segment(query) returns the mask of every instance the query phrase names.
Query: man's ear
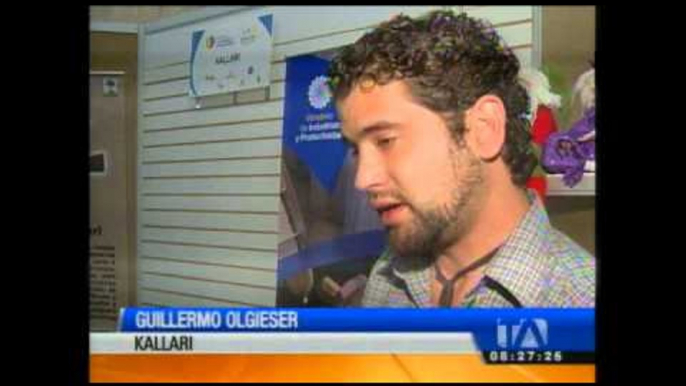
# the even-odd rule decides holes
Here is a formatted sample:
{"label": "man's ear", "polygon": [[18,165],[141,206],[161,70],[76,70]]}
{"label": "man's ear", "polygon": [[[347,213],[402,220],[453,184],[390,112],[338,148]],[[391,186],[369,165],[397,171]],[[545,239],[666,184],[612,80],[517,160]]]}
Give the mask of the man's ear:
{"label": "man's ear", "polygon": [[465,112],[465,124],[467,131],[465,135],[465,139],[471,151],[480,158],[487,161],[495,159],[501,152],[505,143],[506,127],[506,111],[503,102],[499,97],[490,94],[481,97]]}

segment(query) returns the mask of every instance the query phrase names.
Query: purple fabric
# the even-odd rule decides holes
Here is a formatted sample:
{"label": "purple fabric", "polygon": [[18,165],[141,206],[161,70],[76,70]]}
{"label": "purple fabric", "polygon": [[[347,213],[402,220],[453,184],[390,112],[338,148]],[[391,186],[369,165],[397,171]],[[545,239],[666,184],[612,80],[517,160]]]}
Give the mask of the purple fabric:
{"label": "purple fabric", "polygon": [[585,113],[583,117],[578,121],[568,130],[552,134],[543,146],[542,163],[543,168],[549,173],[563,174],[563,181],[567,186],[572,187],[579,183],[583,176],[586,161],[595,160],[595,140],[580,141],[579,139],[595,130],[595,108],[590,108]]}

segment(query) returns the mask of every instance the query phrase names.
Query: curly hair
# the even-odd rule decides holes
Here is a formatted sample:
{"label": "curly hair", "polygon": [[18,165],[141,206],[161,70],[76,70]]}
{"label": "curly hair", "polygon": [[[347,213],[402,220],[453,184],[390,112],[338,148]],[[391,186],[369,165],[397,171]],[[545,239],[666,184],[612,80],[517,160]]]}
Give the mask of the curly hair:
{"label": "curly hair", "polygon": [[531,143],[530,124],[526,117],[529,105],[529,98],[526,91],[518,82],[519,61],[510,48],[505,46],[492,26],[487,22],[471,18],[463,13],[457,15],[449,10],[437,10],[415,19],[401,14],[383,23],[351,45],[346,47],[333,59],[329,69],[329,83],[335,100],[339,101],[347,97],[355,85],[378,84],[383,85],[395,80],[405,80],[414,99],[419,103],[444,117],[454,139],[459,143],[464,139],[464,112],[482,96],[488,94],[496,95],[503,101],[507,113],[506,124],[506,136],[502,156],[511,173],[512,181],[519,186],[524,186],[537,163]]}

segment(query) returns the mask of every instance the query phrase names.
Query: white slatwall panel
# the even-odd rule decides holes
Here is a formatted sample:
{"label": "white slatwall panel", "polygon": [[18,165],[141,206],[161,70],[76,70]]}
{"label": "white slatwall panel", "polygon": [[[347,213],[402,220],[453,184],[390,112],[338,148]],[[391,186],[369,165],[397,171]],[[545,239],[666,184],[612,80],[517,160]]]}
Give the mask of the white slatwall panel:
{"label": "white slatwall panel", "polygon": [[[189,91],[189,77],[190,75],[189,62],[186,57],[186,61],[173,66],[175,70],[170,72],[167,67],[153,69],[145,71],[144,79],[154,79],[155,82],[145,89],[144,99],[152,99],[166,96],[183,94],[188,95]],[[285,78],[285,62],[272,62],[271,73],[271,79],[273,82],[278,81],[283,81]],[[175,81],[170,79],[182,77],[183,79]]]}
{"label": "white slatwall panel", "polygon": [[220,95],[204,100],[198,104],[194,98],[189,98],[188,95],[158,99],[144,102],[142,106],[142,112],[144,116],[148,116],[165,113],[184,111],[190,111],[201,108],[224,106],[233,105],[236,101],[236,95],[232,93],[230,94]]}
{"label": "white slatwall panel", "polygon": [[[187,178],[152,180],[143,180],[139,185],[142,192],[149,194],[230,194],[243,194],[247,195],[254,194],[260,195],[267,194],[273,194],[279,191],[280,181],[279,177],[228,177],[206,178]],[[139,222],[144,222],[145,216],[140,218]]]}
{"label": "white slatwall panel", "polygon": [[221,248],[205,246],[197,246],[179,245],[157,242],[141,242],[139,253],[141,257],[148,257],[165,258],[198,263],[258,268],[265,269],[276,270],[276,261],[271,252],[249,250],[234,248]]}
{"label": "white slatwall panel", "polygon": [[146,223],[142,226],[178,227],[195,228],[218,229],[244,231],[248,231],[271,232],[276,233],[275,224],[277,214],[224,213],[171,212],[144,210],[151,213],[146,213]]}
{"label": "white slatwall panel", "polygon": [[150,85],[144,89],[143,99],[148,100],[173,96],[185,96],[189,95],[189,82],[188,77],[177,81],[171,81]]}
{"label": "white slatwall panel", "polygon": [[[209,97],[202,100],[197,104],[196,99],[188,97],[188,78],[180,81],[173,81],[172,83],[184,82],[185,93],[177,94],[175,90],[162,90],[162,94],[152,94],[155,95],[164,95],[165,92],[170,94],[166,97],[158,98],[144,101],[142,109],[144,116],[173,112],[184,111],[191,111],[200,108],[205,108],[263,101],[267,99],[267,93],[271,94],[270,100],[283,98],[283,94],[279,97],[275,97],[275,93],[279,93],[284,86],[285,82],[273,82],[268,89],[260,89]],[[164,85],[162,84],[153,85],[153,86]]]}
{"label": "white slatwall panel", "polygon": [[527,48],[522,48],[514,50],[514,52],[517,56],[519,59],[521,66],[526,67],[532,66],[533,64],[533,48],[531,47],[525,47]]}
{"label": "white slatwall panel", "polygon": [[270,91],[270,99],[281,99],[285,98],[285,82],[276,82],[271,84]]}
{"label": "white slatwall panel", "polygon": [[497,27],[496,30],[500,34],[507,45],[511,47],[516,47],[530,45],[532,40],[532,31],[530,23],[524,23],[522,24],[510,25],[502,27]]}
{"label": "white slatwall panel", "polygon": [[271,6],[269,7],[256,7],[252,10],[241,11],[234,16],[223,17],[204,22],[200,25],[190,25],[156,34],[149,35],[146,40],[146,44],[149,48],[145,54],[145,68],[149,69],[187,61],[190,50],[190,36],[193,30],[204,28],[220,28],[226,25],[226,21],[233,17],[254,16],[272,13],[274,17],[274,44],[276,49],[282,45],[301,40],[314,40],[313,38],[329,35],[335,35],[347,31],[371,27],[397,13],[404,13],[412,16],[421,14],[438,7],[432,6],[417,7],[395,6],[372,7],[330,6],[325,7],[301,6]]}
{"label": "white slatwall panel", "polygon": [[144,130],[155,130],[169,128],[174,128],[221,124],[225,124],[235,122],[246,122],[258,120],[273,119],[283,118],[283,101],[274,101],[265,103],[223,108],[200,109],[188,112],[188,111],[167,114],[143,118],[143,124]]}
{"label": "white slatwall panel", "polygon": [[142,175],[145,179],[147,177],[174,176],[180,177],[187,176],[214,176],[226,173],[233,175],[274,174],[279,173],[279,166],[280,160],[276,157],[261,159],[217,160],[201,162],[183,162],[159,163],[150,163],[142,165]]}
{"label": "white slatwall panel", "polygon": [[187,277],[200,280],[205,280],[219,282],[223,282],[230,278],[235,281],[235,284],[243,284],[270,288],[274,286],[273,279],[273,272],[264,270],[248,269],[244,268],[212,265],[206,265],[184,262],[160,260],[156,259],[142,258],[139,263],[140,270],[144,272],[161,273],[159,274]]}
{"label": "white slatwall panel", "polygon": [[[320,50],[327,50],[349,44],[355,41],[374,28],[370,27],[365,29],[356,30],[333,35],[328,35],[312,40],[297,41],[279,46],[275,46],[273,60],[283,60],[288,56],[293,56]],[[509,25],[500,27],[496,25],[496,30],[508,45],[515,46],[531,43],[531,23],[523,23],[521,24]]]}
{"label": "white slatwall panel", "polygon": [[[209,281],[167,276],[155,275],[141,272],[139,267],[139,288],[155,289],[160,290],[188,294],[217,299],[224,299],[228,301],[247,303],[266,306],[275,304],[275,289],[271,289],[250,287],[244,285],[213,282]],[[143,297],[138,301],[143,302],[147,300]]]}
{"label": "white slatwall panel", "polygon": [[526,22],[526,21],[531,22],[533,19],[533,8],[530,6],[465,6],[464,11],[469,15],[473,17],[487,20],[494,25],[503,24],[510,24]]}
{"label": "white slatwall panel", "polygon": [[286,78],[286,63],[284,62],[274,62],[272,63],[271,74],[271,78],[272,82],[281,82],[285,80]]}
{"label": "white slatwall panel", "polygon": [[144,133],[144,140],[147,146],[178,144],[194,142],[230,140],[255,138],[277,136],[281,136],[281,120],[271,120],[269,121],[264,121],[215,126],[181,130],[149,132]]}
{"label": "white slatwall panel", "polygon": [[215,246],[216,247],[234,247],[251,249],[268,251],[277,248],[272,248],[271,245],[277,245],[278,234],[247,233],[239,232],[216,231],[200,230],[176,229],[154,228],[143,227],[140,238],[143,240],[147,240],[183,244]]}
{"label": "white slatwall panel", "polygon": [[268,96],[268,89],[263,88],[259,89],[241,92],[236,94],[236,103],[240,104],[245,103],[257,102],[261,102],[266,100]]}
{"label": "white slatwall panel", "polygon": [[[251,15],[274,14],[274,61],[283,60],[284,55],[300,54],[311,51],[310,46],[313,41],[318,46],[313,50],[321,50],[325,48],[334,48],[341,45],[330,45],[332,41],[326,38],[332,38],[339,42],[346,40],[343,44],[351,43],[359,35],[359,31],[366,31],[395,14],[402,13],[415,17],[438,7],[433,6],[413,7],[400,6],[364,7],[339,6],[322,8],[309,6],[297,7],[280,7],[258,7],[254,10],[240,12],[234,17],[241,17]],[[192,31],[201,28],[213,28],[225,25],[226,17],[204,22],[201,26],[188,26],[173,30],[151,35],[146,39],[150,49],[146,51],[145,64],[146,70],[162,67],[166,71],[180,77],[178,63],[187,63],[190,50],[190,35]],[[471,15],[488,20],[496,26],[500,24],[531,23],[533,17],[532,6],[497,6],[495,7],[465,7],[465,11]],[[159,81],[159,75],[153,78],[157,80],[147,79],[150,72],[146,71],[146,82]],[[299,46],[300,42],[306,45]]]}
{"label": "white slatwall panel", "polygon": [[139,296],[146,300],[140,303],[141,306],[172,307],[182,307],[191,305],[199,307],[249,307],[248,305],[227,301],[223,299],[211,299],[194,295],[171,293],[166,291],[148,290],[144,288],[139,288]]}
{"label": "white slatwall panel", "polygon": [[[372,27],[350,31],[334,35],[325,35],[313,40],[306,40],[290,42],[279,46],[275,46],[273,57],[273,61],[280,61],[289,56],[293,56],[315,51],[328,50],[352,43],[374,28]],[[531,42],[531,23],[521,23],[523,24],[508,25],[500,27],[496,25],[496,29],[506,42],[512,46],[528,44]]]}
{"label": "white slatwall panel", "polygon": [[[188,305],[209,306],[274,305],[277,261],[281,139],[285,82],[285,59],[290,56],[336,48],[351,43],[380,22],[399,12],[415,16],[439,7],[434,6],[334,7],[271,7],[258,7],[197,23],[147,34],[143,39],[140,87],[139,148],[139,300],[141,304],[176,306]],[[270,87],[197,99],[188,97],[190,35],[193,30],[223,26],[236,17],[255,16],[270,13],[274,14],[274,47]],[[532,63],[532,7],[456,7],[492,22],[524,64]]]}
{"label": "white slatwall panel", "polygon": [[[171,66],[159,67],[149,70],[144,70],[143,83],[147,85],[152,85],[152,90],[156,90],[163,86],[164,83],[159,82],[170,82],[174,79],[185,79],[187,83],[185,87],[186,91],[190,90],[188,80],[190,72],[190,66],[188,58],[185,58],[182,62]],[[145,91],[143,95],[149,95]],[[176,92],[179,86],[176,86]]]}
{"label": "white slatwall panel", "polygon": [[272,196],[230,196],[226,197],[220,196],[194,196],[146,196],[142,197],[141,206],[143,210],[164,208],[169,209],[184,210],[207,211],[235,211],[263,213],[278,213],[279,199],[277,195]]}
{"label": "white slatwall panel", "polygon": [[179,145],[159,147],[147,147],[144,145],[142,157],[144,162],[191,160],[211,158],[234,157],[267,156],[279,155],[281,150],[281,141],[278,137],[274,139],[262,139],[212,143],[204,143],[192,145]]}
{"label": "white slatwall panel", "polygon": [[332,35],[323,35],[311,40],[298,40],[279,45],[275,45],[272,58],[275,61],[282,61],[287,57],[300,55],[305,53],[328,50],[347,45],[352,43],[374,28],[371,26],[366,28],[343,32]]}
{"label": "white slatwall panel", "polygon": [[188,77],[189,73],[189,66],[186,58],[186,61],[175,65],[158,68],[153,71],[145,71],[143,79],[144,84],[149,84],[158,83],[164,81],[169,81],[182,78]]}

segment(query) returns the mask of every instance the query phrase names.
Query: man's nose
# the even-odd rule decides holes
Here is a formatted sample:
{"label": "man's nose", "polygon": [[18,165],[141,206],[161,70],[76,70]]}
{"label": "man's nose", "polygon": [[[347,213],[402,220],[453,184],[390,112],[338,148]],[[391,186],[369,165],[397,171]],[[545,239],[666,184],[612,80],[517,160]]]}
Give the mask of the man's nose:
{"label": "man's nose", "polygon": [[355,187],[360,190],[364,191],[368,191],[382,185],[386,177],[386,172],[385,167],[381,160],[373,154],[359,152],[357,159],[357,165],[355,181]]}

